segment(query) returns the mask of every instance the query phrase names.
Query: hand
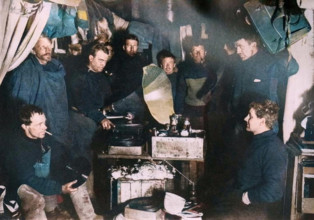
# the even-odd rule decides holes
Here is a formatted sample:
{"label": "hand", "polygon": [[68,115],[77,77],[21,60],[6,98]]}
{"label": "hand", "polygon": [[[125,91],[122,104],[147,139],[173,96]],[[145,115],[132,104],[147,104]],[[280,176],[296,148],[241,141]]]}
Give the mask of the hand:
{"label": "hand", "polygon": [[108,130],[112,128],[112,127],[116,127],[115,126],[110,120],[105,118],[106,119],[103,119],[100,123],[103,129]]}
{"label": "hand", "polygon": [[[107,113],[108,112],[115,112],[114,105],[112,104],[110,105],[109,105],[103,108],[103,112]],[[105,113],[104,115],[106,115]]]}
{"label": "hand", "polygon": [[130,120],[134,119],[134,114],[133,114],[129,112],[128,112],[125,118],[125,119]]}
{"label": "hand", "polygon": [[62,193],[66,194],[70,194],[69,193],[77,191],[77,188],[73,188],[72,186],[78,181],[76,180],[73,181],[68,183],[67,183],[63,185],[62,186]]}

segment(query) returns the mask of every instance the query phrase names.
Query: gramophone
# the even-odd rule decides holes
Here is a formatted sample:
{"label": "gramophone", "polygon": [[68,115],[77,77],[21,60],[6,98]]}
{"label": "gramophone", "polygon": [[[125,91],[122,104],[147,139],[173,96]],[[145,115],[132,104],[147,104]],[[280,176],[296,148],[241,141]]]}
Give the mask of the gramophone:
{"label": "gramophone", "polygon": [[111,154],[118,154],[137,155],[141,155],[146,141],[144,133],[144,128],[143,124],[134,122],[133,121],[134,115],[128,112],[126,116],[116,115],[108,115],[106,119],[114,120],[115,127],[112,130],[108,135],[108,144],[109,142],[108,153]]}

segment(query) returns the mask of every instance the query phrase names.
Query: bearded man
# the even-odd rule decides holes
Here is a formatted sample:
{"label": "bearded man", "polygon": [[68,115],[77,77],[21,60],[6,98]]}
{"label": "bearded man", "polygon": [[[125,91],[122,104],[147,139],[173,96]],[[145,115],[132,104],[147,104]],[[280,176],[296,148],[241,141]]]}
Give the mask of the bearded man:
{"label": "bearded man", "polygon": [[64,78],[65,72],[63,65],[57,60],[52,58],[52,44],[51,39],[43,35],[41,35],[28,58],[19,66],[11,72],[7,74],[2,86],[6,101],[6,116],[9,120],[9,124],[13,124],[18,127],[17,117],[16,113],[19,112],[20,108],[23,104],[31,104],[36,105],[42,108],[46,114],[49,130],[59,142],[66,144],[69,115],[68,114],[68,102],[65,82]]}

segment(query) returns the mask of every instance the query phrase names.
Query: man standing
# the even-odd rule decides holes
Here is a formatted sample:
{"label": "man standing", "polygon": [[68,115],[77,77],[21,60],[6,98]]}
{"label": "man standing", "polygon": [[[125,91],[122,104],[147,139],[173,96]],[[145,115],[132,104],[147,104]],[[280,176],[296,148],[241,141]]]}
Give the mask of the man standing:
{"label": "man standing", "polygon": [[165,72],[167,76],[171,83],[173,99],[174,101],[176,96],[177,76],[177,70],[178,72],[176,65],[176,58],[170,51],[166,50],[162,50],[157,54],[157,58],[158,64]]}
{"label": "man standing", "polygon": [[65,73],[63,66],[58,60],[52,58],[52,41],[47,37],[42,35],[39,39],[29,57],[17,68],[7,75],[2,86],[5,96],[5,98],[8,102],[6,108],[6,116],[11,116],[10,119],[9,124],[17,125],[16,118],[17,120],[16,112],[19,112],[19,109],[22,104],[33,104],[41,107],[46,113],[47,118],[50,131],[59,142],[66,143],[67,139],[68,119],[69,121],[68,110],[68,103],[65,83],[64,79]]}
{"label": "man standing", "polygon": [[192,127],[198,129],[204,129],[204,122],[205,108],[209,100],[209,96],[217,81],[217,77],[215,71],[214,65],[206,60],[206,56],[207,52],[204,45],[201,41],[187,41],[187,48],[189,52],[190,58],[183,62],[179,64],[178,69],[179,78],[178,80],[175,104],[175,112],[178,114],[183,114],[183,116],[190,118],[191,124]]}
{"label": "man standing", "polygon": [[[236,40],[235,45],[237,53],[242,61],[241,67],[237,69],[235,73],[234,90],[232,104],[234,112],[237,112],[237,116],[238,120],[242,120],[247,111],[247,107],[250,102],[255,101],[269,99],[277,103],[280,107],[279,118],[279,130],[281,134],[285,100],[286,90],[289,76],[295,74],[298,70],[298,65],[295,59],[286,51],[279,53],[281,54],[272,55],[260,48],[260,43],[258,37],[253,33],[248,32],[244,33]],[[278,127],[273,129],[278,132]]]}
{"label": "man standing", "polygon": [[[69,175],[70,173],[66,171],[66,166],[70,163],[63,146],[59,145],[51,136],[45,138],[47,131],[46,118],[41,108],[33,105],[25,105],[20,109],[21,131],[10,140],[10,147],[8,147],[5,159],[5,163],[9,176],[9,182],[8,187],[11,197],[17,193],[22,202],[22,207],[26,219],[46,219],[46,215],[44,211],[46,198],[60,193],[69,194],[80,219],[95,219],[96,215],[87,192],[84,178],[77,179],[78,175]],[[77,182],[78,186],[74,186]]]}
{"label": "man standing", "polygon": [[124,39],[123,51],[121,54],[116,53],[112,59],[112,69],[109,71],[113,71],[112,94],[111,98],[107,104],[112,104],[113,102],[114,107],[118,112],[125,113],[129,112],[133,113],[136,119],[142,119],[145,113],[143,95],[142,86],[143,68],[146,64],[138,53],[138,48],[139,42],[138,37],[132,34],[128,34]]}

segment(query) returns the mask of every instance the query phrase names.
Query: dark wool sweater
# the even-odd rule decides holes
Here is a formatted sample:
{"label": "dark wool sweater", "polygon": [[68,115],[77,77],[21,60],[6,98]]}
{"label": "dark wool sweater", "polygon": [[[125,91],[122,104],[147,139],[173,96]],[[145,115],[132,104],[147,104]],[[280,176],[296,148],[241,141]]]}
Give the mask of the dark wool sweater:
{"label": "dark wool sweater", "polygon": [[266,99],[270,99],[278,104],[280,108],[279,120],[283,115],[285,102],[286,88],[289,76],[295,74],[298,70],[298,64],[294,58],[291,58],[290,62],[287,62],[288,58],[288,53],[281,53],[277,55],[272,55],[260,49],[256,54],[249,59],[241,62],[239,66],[235,70],[234,74],[235,78],[233,86],[234,90],[232,100],[232,105],[239,119],[242,120],[247,113],[249,104],[253,101],[261,101]]}
{"label": "dark wool sweater", "polygon": [[[16,191],[21,184],[27,184],[43,195],[49,195],[60,194],[62,191],[62,184],[66,183],[61,180],[67,174],[63,174],[67,161],[67,156],[62,146],[49,137],[43,140],[41,139],[30,139],[21,131],[19,134],[14,136],[10,141],[6,151],[5,160],[5,166],[9,176],[9,184],[8,188],[11,194],[11,197],[16,197]],[[51,152],[50,175],[45,178],[37,177],[35,174],[35,170],[34,166],[36,163],[41,161],[43,153],[41,149],[41,144],[46,147],[48,146],[51,148]]]}
{"label": "dark wool sweater", "polygon": [[98,125],[105,117],[101,111],[98,110],[105,106],[103,105],[106,101],[111,95],[111,89],[109,80],[107,76],[103,73],[96,73],[90,70],[86,67],[79,69],[70,79],[67,79],[67,84],[69,92],[69,100],[70,106],[76,108],[87,117],[88,117],[95,121]]}
{"label": "dark wool sweater", "polygon": [[282,198],[285,188],[287,162],[288,158],[285,146],[282,142],[272,130],[270,130],[254,136],[251,144],[247,151],[245,160],[238,174],[238,187],[244,192],[248,191],[248,197],[252,204],[257,203],[266,203],[278,201]]}
{"label": "dark wool sweater", "polygon": [[122,99],[126,97],[136,90],[141,87],[142,84],[143,68],[146,64],[140,55],[136,54],[133,58],[125,53],[122,53],[117,59],[117,55],[114,59],[113,57],[112,63],[114,63],[112,68],[109,70],[113,72],[112,92],[112,96],[108,103],[112,103]]}

